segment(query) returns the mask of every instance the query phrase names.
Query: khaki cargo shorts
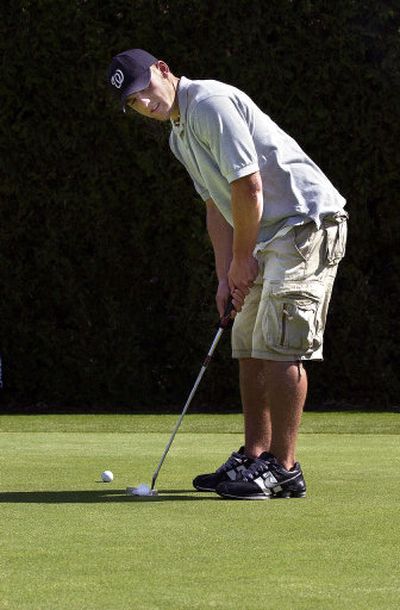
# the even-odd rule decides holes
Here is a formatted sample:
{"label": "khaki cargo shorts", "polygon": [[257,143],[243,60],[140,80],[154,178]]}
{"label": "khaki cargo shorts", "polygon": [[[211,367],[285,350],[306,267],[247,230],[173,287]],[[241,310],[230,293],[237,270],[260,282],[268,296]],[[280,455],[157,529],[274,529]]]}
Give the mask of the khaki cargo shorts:
{"label": "khaki cargo shorts", "polygon": [[232,357],[237,358],[253,358],[280,361],[323,360],[323,337],[328,309],[338,265],[345,253],[347,234],[347,212],[342,212],[326,217],[320,229],[312,222],[291,228],[286,234],[278,236],[269,242],[258,244],[254,252],[259,264],[259,274],[250,292],[246,297],[243,309],[236,317],[232,330]]}

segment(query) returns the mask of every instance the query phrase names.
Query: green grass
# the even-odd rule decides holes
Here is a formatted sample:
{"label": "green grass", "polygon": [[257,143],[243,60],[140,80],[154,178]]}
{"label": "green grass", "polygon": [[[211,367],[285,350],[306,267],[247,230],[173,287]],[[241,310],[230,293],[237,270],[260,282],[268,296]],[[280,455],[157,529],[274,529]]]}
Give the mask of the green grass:
{"label": "green grass", "polygon": [[[170,433],[176,422],[178,415],[116,415],[77,414],[73,415],[0,415],[0,432],[110,432],[142,433],[153,432]],[[306,412],[303,417],[301,430],[302,434],[317,433],[356,434],[400,434],[400,414],[387,412],[382,413],[360,412]],[[185,417],[179,432],[205,433],[225,433],[240,434],[242,430],[242,416],[238,414],[214,414],[194,415],[189,413]]]}
{"label": "green grass", "polygon": [[[305,413],[298,451],[309,489],[307,499],[254,502],[221,500],[211,493],[200,494],[191,490],[192,475],[216,468],[241,442],[241,417],[237,415],[187,415],[158,479],[159,496],[152,498],[125,497],[124,487],[150,481],[177,416],[78,416],[0,416],[0,608],[10,610],[92,610],[218,608],[226,610],[285,609],[345,609],[399,608],[400,587],[398,573],[400,534],[398,524],[399,500],[398,471],[400,414],[335,413],[321,414]],[[99,483],[99,473],[105,469],[112,469],[116,479],[110,484]]]}

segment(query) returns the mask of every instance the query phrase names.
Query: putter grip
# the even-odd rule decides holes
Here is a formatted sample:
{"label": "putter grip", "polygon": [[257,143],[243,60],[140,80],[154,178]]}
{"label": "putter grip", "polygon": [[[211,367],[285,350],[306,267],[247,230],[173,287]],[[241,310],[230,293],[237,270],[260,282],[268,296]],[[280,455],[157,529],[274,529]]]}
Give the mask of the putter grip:
{"label": "putter grip", "polygon": [[233,324],[233,319],[231,318],[231,314],[234,309],[235,309],[233,305],[232,298],[230,297],[226,307],[223,315],[219,322],[219,327],[225,329],[226,329],[230,328]]}

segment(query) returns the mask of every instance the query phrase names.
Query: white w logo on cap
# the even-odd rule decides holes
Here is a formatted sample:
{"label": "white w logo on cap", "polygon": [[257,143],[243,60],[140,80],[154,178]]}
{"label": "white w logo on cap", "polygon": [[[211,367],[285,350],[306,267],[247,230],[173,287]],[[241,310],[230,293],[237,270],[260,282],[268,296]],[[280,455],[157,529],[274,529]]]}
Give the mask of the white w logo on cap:
{"label": "white w logo on cap", "polygon": [[111,78],[111,84],[117,88],[120,89],[124,81],[124,76],[123,72],[119,69],[117,69],[113,76]]}

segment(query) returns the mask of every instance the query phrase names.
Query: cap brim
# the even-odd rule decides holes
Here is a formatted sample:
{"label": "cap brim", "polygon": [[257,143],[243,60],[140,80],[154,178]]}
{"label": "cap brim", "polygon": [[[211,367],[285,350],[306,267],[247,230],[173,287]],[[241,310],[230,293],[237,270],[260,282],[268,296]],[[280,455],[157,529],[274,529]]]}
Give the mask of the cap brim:
{"label": "cap brim", "polygon": [[126,90],[121,97],[121,101],[122,107],[125,111],[125,104],[128,97],[134,93],[136,93],[148,87],[150,83],[151,79],[151,69],[149,68],[141,74]]}

